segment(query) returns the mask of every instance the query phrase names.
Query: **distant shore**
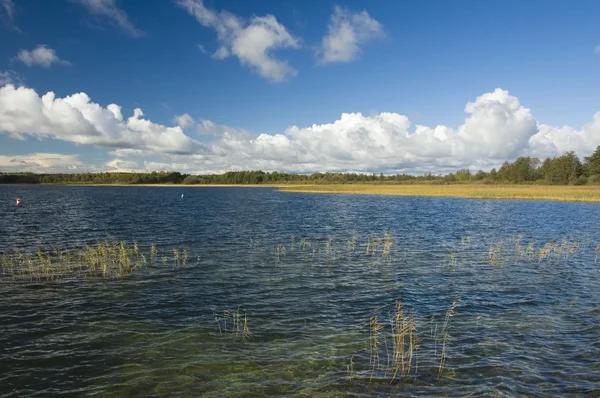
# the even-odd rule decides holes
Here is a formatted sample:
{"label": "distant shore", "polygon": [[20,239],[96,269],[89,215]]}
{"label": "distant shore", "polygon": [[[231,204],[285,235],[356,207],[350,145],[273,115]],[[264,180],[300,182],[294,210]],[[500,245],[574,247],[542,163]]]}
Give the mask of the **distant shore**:
{"label": "distant shore", "polygon": [[281,192],[300,193],[333,194],[384,195],[389,196],[415,196],[454,197],[480,199],[533,200],[543,200],[577,202],[600,203],[600,186],[529,185],[496,185],[474,184],[372,184],[364,183],[362,184],[0,184],[0,185],[45,186],[107,187],[149,187],[192,188],[238,187],[245,188],[274,188]]}

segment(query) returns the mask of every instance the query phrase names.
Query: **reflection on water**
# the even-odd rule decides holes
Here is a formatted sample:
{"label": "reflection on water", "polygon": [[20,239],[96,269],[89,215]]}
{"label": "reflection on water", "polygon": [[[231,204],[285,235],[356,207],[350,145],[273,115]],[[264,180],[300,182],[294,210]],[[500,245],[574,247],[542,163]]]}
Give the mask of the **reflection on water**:
{"label": "reflection on water", "polygon": [[[0,253],[12,253],[18,249],[74,249],[109,239],[136,241],[144,251],[154,242],[164,254],[175,247],[189,251],[188,263],[159,262],[119,278],[79,277],[50,282],[4,277],[0,280],[0,394],[4,396],[46,396],[56,394],[114,396],[209,395],[214,396],[245,395],[363,396],[416,395],[486,396],[495,395],[600,395],[600,264],[596,262],[600,217],[597,205],[570,203],[483,201],[445,198],[417,198],[290,194],[264,189],[231,188],[41,187],[0,187]],[[394,336],[391,332],[397,298],[403,305],[403,314],[414,316],[415,355],[410,370],[391,379],[388,364],[394,362]],[[370,321],[374,316],[381,324],[377,364],[373,359]],[[445,330],[446,312],[456,297],[461,297]],[[445,367],[439,377],[441,353],[445,353]],[[14,205],[15,196],[24,200],[18,208]],[[251,334],[243,338],[244,323]]]}

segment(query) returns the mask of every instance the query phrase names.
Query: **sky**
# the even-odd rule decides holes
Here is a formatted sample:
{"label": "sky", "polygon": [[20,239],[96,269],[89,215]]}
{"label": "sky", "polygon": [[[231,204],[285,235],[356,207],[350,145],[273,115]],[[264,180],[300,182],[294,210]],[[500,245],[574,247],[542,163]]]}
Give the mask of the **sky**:
{"label": "sky", "polygon": [[600,143],[600,1],[449,1],[265,0],[0,0],[0,171],[59,172],[139,171],[170,170],[198,174],[240,170],[310,172],[445,173],[460,169],[487,170],[520,156],[553,157],[572,150],[582,157],[591,154]]}

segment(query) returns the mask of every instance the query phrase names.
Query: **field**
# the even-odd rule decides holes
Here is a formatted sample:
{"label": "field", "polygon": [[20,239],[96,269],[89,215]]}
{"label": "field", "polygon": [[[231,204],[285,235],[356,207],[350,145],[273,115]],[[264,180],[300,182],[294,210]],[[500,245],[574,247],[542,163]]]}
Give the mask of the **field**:
{"label": "field", "polygon": [[341,184],[339,185],[297,185],[280,187],[280,191],[287,192],[354,194],[389,195],[404,196],[433,196],[490,199],[545,200],[583,202],[600,202],[600,187],[594,186],[548,186],[526,185],[477,185],[473,184],[457,185],[395,185]]}

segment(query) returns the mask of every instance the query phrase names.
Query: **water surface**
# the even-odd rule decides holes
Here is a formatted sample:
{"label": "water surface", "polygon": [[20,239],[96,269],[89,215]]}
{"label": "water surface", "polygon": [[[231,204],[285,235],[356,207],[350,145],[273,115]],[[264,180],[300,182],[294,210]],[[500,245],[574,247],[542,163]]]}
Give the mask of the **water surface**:
{"label": "water surface", "polygon": [[[0,253],[31,250],[74,249],[106,240],[136,240],[144,250],[154,243],[164,255],[175,247],[189,251],[188,264],[159,263],[117,280],[83,277],[50,282],[25,280],[5,275],[0,279],[0,390],[2,396],[94,395],[101,396],[228,395],[355,396],[423,395],[474,396],[553,395],[600,396],[600,265],[596,263],[596,246],[600,241],[600,207],[594,204],[533,201],[504,201],[451,198],[297,194],[277,192],[270,188],[0,186]],[[414,314],[421,347],[417,350],[418,362],[409,375],[392,380],[385,370],[386,352],[382,347],[379,367],[371,362],[369,319],[375,315],[387,327],[397,298]],[[444,372],[438,376],[445,313],[456,298],[461,297],[449,324]],[[237,311],[246,317],[251,336],[246,341],[234,331],[227,311]],[[393,243],[384,254],[384,233],[389,232]],[[369,243],[376,242],[375,253],[366,254]],[[544,246],[552,248],[548,256],[539,255]]]}

